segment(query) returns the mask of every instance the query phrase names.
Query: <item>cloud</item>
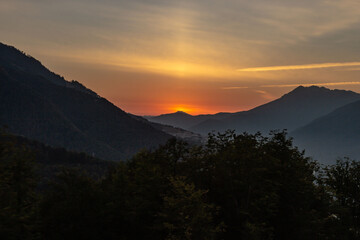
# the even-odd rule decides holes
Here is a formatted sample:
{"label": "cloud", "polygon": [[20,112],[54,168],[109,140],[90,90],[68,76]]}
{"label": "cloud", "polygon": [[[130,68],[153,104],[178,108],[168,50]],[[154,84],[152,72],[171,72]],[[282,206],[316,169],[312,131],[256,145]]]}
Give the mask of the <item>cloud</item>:
{"label": "cloud", "polygon": [[262,98],[267,100],[271,100],[275,99],[275,97],[266,91],[260,90],[257,90],[253,91],[261,95]]}
{"label": "cloud", "polygon": [[299,84],[287,84],[269,85],[262,85],[259,87],[276,88],[291,87],[304,86],[306,87],[311,86],[331,86],[348,85],[360,85],[360,82],[334,82],[330,83],[319,83]]}
{"label": "cloud", "polygon": [[259,67],[249,68],[237,69],[237,71],[244,72],[258,72],[273,71],[294,70],[316,69],[323,68],[345,67],[352,66],[360,66],[360,62],[343,62],[341,63],[327,63],[313,64],[295,65],[279,66]]}
{"label": "cloud", "polygon": [[360,71],[360,67],[355,67],[353,68],[340,69],[337,71]]}
{"label": "cloud", "polygon": [[232,87],[223,87],[220,89],[224,90],[228,90],[243,89],[247,89],[250,87],[240,86],[234,86]]}
{"label": "cloud", "polygon": [[261,94],[267,94],[267,92],[262,90],[257,90],[254,92]]}

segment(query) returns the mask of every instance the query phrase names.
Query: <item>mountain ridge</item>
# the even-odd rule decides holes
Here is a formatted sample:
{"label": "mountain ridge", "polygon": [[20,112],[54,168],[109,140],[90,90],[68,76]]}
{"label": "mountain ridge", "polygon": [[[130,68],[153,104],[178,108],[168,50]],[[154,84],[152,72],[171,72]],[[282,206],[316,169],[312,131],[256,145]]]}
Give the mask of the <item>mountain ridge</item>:
{"label": "mountain ridge", "polygon": [[297,129],[289,134],[294,137],[294,143],[306,150],[307,155],[314,157],[316,159],[332,159],[333,161],[323,161],[323,163],[333,163],[336,158],[344,156],[360,160],[360,100],[341,107],[324,116],[318,118],[306,125]]}
{"label": "mountain ridge", "polygon": [[177,119],[175,114],[167,114],[149,118],[148,120],[183,128],[191,131],[205,135],[209,132],[214,131],[222,132],[228,129],[234,129],[240,132],[244,131],[253,133],[259,131],[266,133],[270,130],[279,129],[288,129],[290,132],[302,126],[321,116],[329,113],[337,108],[360,99],[360,94],[351,91],[341,90],[331,90],[324,87],[312,86],[309,87],[299,86],[288,93],[275,100],[269,102],[246,111],[242,111],[231,113],[220,113],[212,115],[186,115],[186,119]]}
{"label": "mountain ridge", "polygon": [[1,84],[0,93],[0,124],[7,125],[11,133],[24,136],[44,143],[54,147],[64,147],[73,151],[86,152],[91,155],[107,160],[118,160],[130,157],[142,148],[152,149],[165,142],[172,136],[155,128],[148,123],[134,119],[130,115],[76,81],[69,82],[58,75],[48,70],[37,60],[12,47],[0,43],[0,80]]}

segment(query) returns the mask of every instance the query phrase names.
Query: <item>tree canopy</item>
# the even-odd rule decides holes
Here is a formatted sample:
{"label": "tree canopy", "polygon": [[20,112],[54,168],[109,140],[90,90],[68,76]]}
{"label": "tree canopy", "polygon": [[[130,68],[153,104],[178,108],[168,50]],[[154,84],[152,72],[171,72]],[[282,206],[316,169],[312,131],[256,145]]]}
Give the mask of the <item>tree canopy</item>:
{"label": "tree canopy", "polygon": [[[222,133],[209,135],[207,143],[203,146],[194,146],[177,139],[172,139],[158,149],[151,151],[143,150],[126,162],[108,165],[108,170],[100,173],[92,168],[83,169],[79,168],[58,167],[62,159],[56,159],[58,174],[54,176],[45,184],[41,174],[42,165],[37,164],[36,157],[42,155],[32,153],[30,149],[9,137],[0,142],[0,238],[6,239],[194,239],[359,239],[360,233],[359,224],[360,212],[360,163],[347,159],[339,160],[335,165],[322,167],[295,147],[285,131],[272,132],[266,137],[259,134],[235,134],[232,130]],[[62,154],[65,163],[68,155]],[[98,173],[93,175],[92,170]]]}

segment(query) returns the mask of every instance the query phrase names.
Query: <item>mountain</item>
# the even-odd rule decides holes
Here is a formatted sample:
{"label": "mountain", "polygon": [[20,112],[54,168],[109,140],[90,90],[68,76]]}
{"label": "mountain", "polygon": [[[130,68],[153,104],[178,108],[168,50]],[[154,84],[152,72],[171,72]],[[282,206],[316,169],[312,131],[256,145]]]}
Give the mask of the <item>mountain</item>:
{"label": "mountain", "polygon": [[204,115],[194,116],[181,112],[149,118],[150,121],[156,121],[164,123],[177,125],[188,129],[194,132],[202,133],[204,135],[213,130],[222,132],[228,129],[234,129],[239,133],[246,131],[252,133],[260,131],[266,134],[271,130],[282,129],[287,129],[294,138],[294,143],[301,149],[305,149],[307,155],[326,164],[333,163],[339,157],[348,156],[360,160],[360,94],[351,91],[337,90],[332,90],[322,87],[313,86],[309,87],[299,86],[290,92],[284,95],[280,98],[255,108],[248,111],[218,115]]}
{"label": "mountain", "polygon": [[145,118],[152,122],[168,125],[170,125],[176,127],[189,130],[194,126],[208,120],[219,120],[225,118],[231,114],[229,113],[218,113],[213,115],[209,114],[199,115],[194,116],[184,112],[180,111],[174,113],[164,114],[157,116],[145,116]]}
{"label": "mountain", "polygon": [[45,68],[40,62],[12,47],[0,43],[0,125],[6,125],[11,133],[34,139],[55,147],[63,147],[70,150],[87,153],[105,160],[118,160],[130,157],[142,148],[154,148],[163,143],[172,136],[155,128],[144,119],[138,120],[87,88],[75,81],[70,82]]}
{"label": "mountain", "polygon": [[248,132],[253,133],[259,131],[266,133],[271,130],[280,129],[285,129],[291,131],[306,124],[319,117],[329,113],[337,108],[360,99],[360,95],[354,92],[341,90],[332,90],[322,87],[313,86],[309,87],[300,86],[278,99],[268,103],[247,111],[232,114],[226,118],[217,123],[213,121],[204,122],[190,128],[194,132],[206,133],[212,130],[223,131],[227,129],[234,129],[238,132]]}
{"label": "mountain", "polygon": [[177,127],[172,126],[170,125],[153,122],[147,120],[146,118],[134,115],[131,115],[136,119],[147,123],[154,127],[154,128],[166,133],[176,138],[181,139],[191,144],[198,145],[200,145],[205,142],[206,138],[200,134],[196,133]]}
{"label": "mountain", "polygon": [[159,116],[153,117],[149,117],[148,120],[158,123],[169,125],[176,127],[180,127],[186,129],[187,129],[193,125],[194,124],[194,120],[193,116],[184,112],[180,111],[177,112],[168,114],[164,114]]}
{"label": "mountain", "polygon": [[332,90],[322,87],[313,86],[309,87],[299,86],[292,91],[275,100],[250,110],[236,113],[223,113],[212,115],[204,115],[192,116],[188,114],[179,112],[178,113],[162,115],[157,117],[147,118],[151,121],[158,122],[175,126],[181,127],[196,133],[200,133],[204,135],[212,131],[218,131],[222,132],[228,129],[234,129],[239,133],[246,131],[252,133],[259,131],[267,134],[270,130],[285,129],[292,131],[307,124],[317,118],[327,114],[336,109],[349,103],[360,100],[360,94],[351,91],[337,90]]}
{"label": "mountain", "polygon": [[306,150],[307,155],[311,156],[325,164],[333,163],[339,157],[349,157],[360,161],[360,101],[356,101],[339,108],[330,113],[315,120],[291,133],[294,138],[295,143],[301,148],[307,149]]}

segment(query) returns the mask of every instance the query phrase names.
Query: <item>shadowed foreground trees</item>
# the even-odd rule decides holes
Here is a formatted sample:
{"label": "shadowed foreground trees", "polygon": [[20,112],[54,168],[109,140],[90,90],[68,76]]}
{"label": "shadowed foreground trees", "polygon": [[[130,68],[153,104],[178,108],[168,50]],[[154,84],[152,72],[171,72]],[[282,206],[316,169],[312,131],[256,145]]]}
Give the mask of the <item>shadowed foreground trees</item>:
{"label": "shadowed foreground trees", "polygon": [[338,227],[344,234],[344,235],[350,239],[360,239],[360,162],[352,161],[348,159],[338,160],[336,165],[327,167],[326,170],[326,175],[325,182],[330,196],[335,200],[331,202],[333,217],[340,223]]}
{"label": "shadowed foreground trees", "polygon": [[[38,209],[38,200],[35,191],[37,184],[37,180],[35,173],[35,169],[34,158],[30,151],[24,147],[15,145],[11,137],[5,142],[0,142],[0,239],[35,239],[40,235],[38,227],[37,211]],[[0,128],[0,136],[5,133],[3,133]]]}
{"label": "shadowed foreground trees", "polygon": [[292,140],[287,137],[285,132],[273,132],[267,137],[257,134],[245,134],[236,135],[232,130],[218,135],[210,134],[206,146],[190,146],[186,143],[175,139],[154,151],[142,151],[127,162],[111,166],[107,173],[101,177],[95,179],[81,170],[64,169],[44,187],[35,191],[36,184],[33,172],[33,164],[27,152],[20,147],[2,142],[0,152],[1,182],[1,215],[0,236],[5,239],[201,239],[359,239],[359,194],[360,170],[359,163],[345,159],[323,169],[292,145]]}
{"label": "shadowed foreground trees", "polygon": [[165,194],[163,199],[164,201],[162,211],[160,215],[164,220],[163,225],[167,233],[166,239],[172,240],[209,239],[215,239],[216,234],[222,231],[222,224],[215,225],[213,219],[216,214],[216,209],[214,204],[205,203],[204,199],[207,191],[203,190],[196,190],[193,183],[187,183],[184,177],[177,177],[173,178],[170,178],[170,187],[169,192]]}
{"label": "shadowed foreground trees", "polygon": [[209,151],[205,149],[203,155],[197,159],[191,159],[186,163],[191,177],[198,187],[209,190],[209,197],[221,210],[221,219],[225,222],[226,228],[224,235],[227,239],[300,239],[310,239],[316,236],[313,221],[317,211],[314,207],[317,201],[315,194],[316,188],[314,182],[315,178],[313,174],[316,165],[307,158],[293,146],[291,140],[286,138],[285,132],[274,133],[268,138],[263,137],[259,134],[252,135],[244,134],[236,136],[231,132],[217,136],[210,136],[208,147]]}

